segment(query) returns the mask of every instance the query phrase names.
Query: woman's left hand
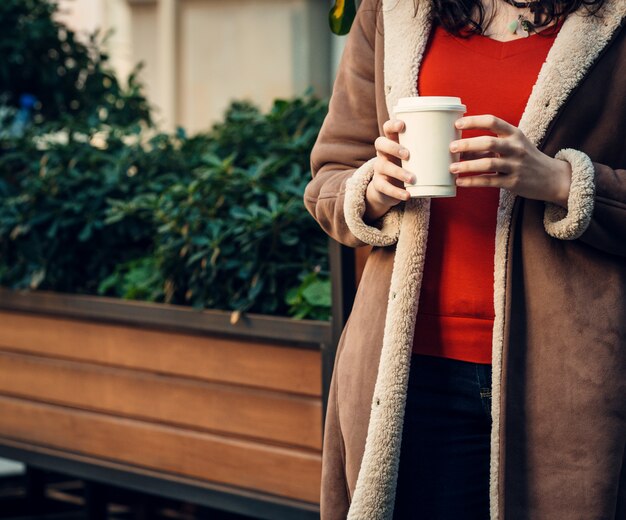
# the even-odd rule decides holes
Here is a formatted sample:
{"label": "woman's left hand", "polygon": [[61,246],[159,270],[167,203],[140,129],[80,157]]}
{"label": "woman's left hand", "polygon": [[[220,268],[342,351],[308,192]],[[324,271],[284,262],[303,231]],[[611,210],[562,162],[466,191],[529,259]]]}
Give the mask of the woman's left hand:
{"label": "woman's left hand", "polygon": [[480,129],[490,131],[497,136],[483,136],[458,140],[451,143],[450,150],[454,153],[459,152],[470,159],[451,164],[450,171],[455,174],[472,174],[464,177],[457,176],[456,183],[458,187],[492,187],[503,188],[523,197],[550,202],[566,207],[571,183],[571,167],[568,162],[549,157],[532,144],[521,130],[501,119],[491,115],[461,117],[456,123],[457,128],[464,130]]}

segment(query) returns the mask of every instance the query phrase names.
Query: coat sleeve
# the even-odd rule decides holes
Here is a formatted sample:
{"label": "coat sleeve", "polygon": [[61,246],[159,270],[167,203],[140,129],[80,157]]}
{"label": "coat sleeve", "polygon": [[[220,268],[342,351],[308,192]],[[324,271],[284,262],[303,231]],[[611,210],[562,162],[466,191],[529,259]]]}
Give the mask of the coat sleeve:
{"label": "coat sleeve", "polygon": [[366,223],[363,219],[365,208],[365,190],[373,175],[373,164],[376,153],[373,143],[380,134],[376,101],[375,72],[375,36],[381,22],[376,0],[365,0],[359,8],[345,47],[330,102],[329,110],[311,155],[311,169],[313,177],[305,191],[304,200],[306,208],[330,236],[341,243],[354,247],[366,245],[386,246],[394,244],[398,236],[401,213],[400,208],[394,208],[376,223]]}
{"label": "coat sleeve", "polygon": [[557,154],[556,158],[568,161],[572,168],[572,180],[567,209],[550,203],[546,204],[546,210],[544,216],[544,225],[547,232],[553,237],[565,240],[579,239],[583,242],[604,252],[620,256],[626,256],[626,169],[614,169],[606,165],[595,163],[584,153],[578,150],[564,149]]}

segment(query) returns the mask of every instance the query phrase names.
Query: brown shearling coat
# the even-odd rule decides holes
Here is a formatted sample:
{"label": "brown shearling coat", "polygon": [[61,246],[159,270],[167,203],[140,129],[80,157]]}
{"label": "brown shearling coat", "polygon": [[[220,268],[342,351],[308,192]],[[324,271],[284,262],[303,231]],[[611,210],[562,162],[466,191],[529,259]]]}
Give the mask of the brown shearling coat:
{"label": "brown shearling coat", "polygon": [[[570,162],[574,175],[567,210],[502,191],[497,223],[495,259],[491,476],[491,520],[625,520],[626,516],[626,32],[626,0],[608,0],[600,17],[569,15],[542,68],[519,126],[544,153]],[[415,13],[413,0],[384,0],[378,11],[373,0],[362,2],[345,49],[327,117],[312,155],[313,178],[305,193],[305,205],[329,235],[349,246],[373,245],[337,355],[325,428],[322,479],[322,519],[389,520],[392,516],[413,332],[428,230],[429,200],[413,200],[395,208],[373,226],[363,222],[365,188],[373,174],[374,143],[398,98],[416,95],[419,66],[431,27],[431,0],[421,0]]]}

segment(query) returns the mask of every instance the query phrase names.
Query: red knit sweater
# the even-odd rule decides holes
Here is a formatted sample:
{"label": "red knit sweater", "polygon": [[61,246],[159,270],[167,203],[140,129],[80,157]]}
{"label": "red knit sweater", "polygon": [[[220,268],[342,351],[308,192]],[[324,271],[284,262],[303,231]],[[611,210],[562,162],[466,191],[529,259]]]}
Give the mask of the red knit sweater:
{"label": "red knit sweater", "polygon": [[[432,199],[428,244],[413,347],[414,353],[444,357],[479,363],[491,363],[492,332],[494,317],[493,286],[496,216],[499,194],[496,188],[458,188],[456,198]],[[467,107],[467,115],[493,114],[517,126],[541,67],[557,34],[555,30],[508,42],[499,42],[480,35],[473,35],[466,39],[454,37],[438,26],[433,32],[421,66],[417,90],[423,96],[459,96]],[[463,138],[488,134],[480,131],[465,131]]]}

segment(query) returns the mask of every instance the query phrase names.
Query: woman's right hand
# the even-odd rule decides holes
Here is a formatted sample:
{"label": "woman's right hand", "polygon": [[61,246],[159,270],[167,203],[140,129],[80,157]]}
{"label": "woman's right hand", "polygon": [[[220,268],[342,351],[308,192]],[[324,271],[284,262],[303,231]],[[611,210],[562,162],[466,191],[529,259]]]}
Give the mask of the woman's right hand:
{"label": "woman's right hand", "polygon": [[384,123],[383,128],[384,135],[377,138],[374,144],[377,152],[377,156],[374,166],[374,175],[367,188],[365,200],[366,208],[364,216],[365,221],[372,222],[380,218],[394,206],[403,201],[409,200],[410,196],[402,183],[406,182],[413,183],[413,176],[408,172],[399,166],[400,160],[409,158],[409,151],[400,145],[398,135],[404,128],[404,123],[399,120],[389,120]]}

